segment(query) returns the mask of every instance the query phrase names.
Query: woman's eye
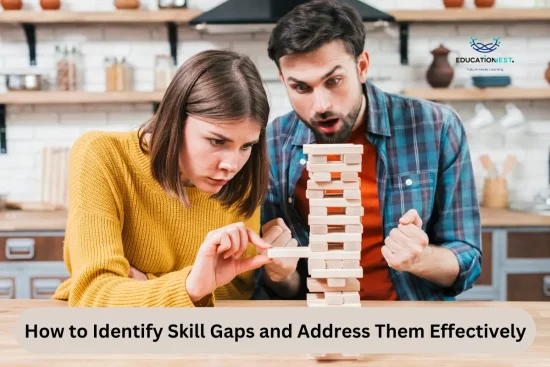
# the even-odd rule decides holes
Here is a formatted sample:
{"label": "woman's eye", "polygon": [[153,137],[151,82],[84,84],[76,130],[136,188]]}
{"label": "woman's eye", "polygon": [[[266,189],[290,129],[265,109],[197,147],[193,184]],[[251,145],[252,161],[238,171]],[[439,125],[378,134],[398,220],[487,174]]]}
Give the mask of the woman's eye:
{"label": "woman's eye", "polygon": [[246,144],[248,145],[244,145],[242,148],[242,150],[249,150],[252,146],[252,144]]}
{"label": "woman's eye", "polygon": [[224,141],[225,140],[217,139],[209,139],[212,145],[217,146],[223,145]]}

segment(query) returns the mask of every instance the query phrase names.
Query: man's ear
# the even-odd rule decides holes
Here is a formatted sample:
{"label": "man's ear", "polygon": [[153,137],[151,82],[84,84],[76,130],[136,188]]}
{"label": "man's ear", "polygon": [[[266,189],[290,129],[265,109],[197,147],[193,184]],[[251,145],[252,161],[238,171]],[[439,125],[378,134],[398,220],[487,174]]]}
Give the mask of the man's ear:
{"label": "man's ear", "polygon": [[365,51],[363,51],[359,56],[357,60],[357,64],[359,79],[362,84],[366,82],[368,70],[370,65],[370,59],[369,54]]}

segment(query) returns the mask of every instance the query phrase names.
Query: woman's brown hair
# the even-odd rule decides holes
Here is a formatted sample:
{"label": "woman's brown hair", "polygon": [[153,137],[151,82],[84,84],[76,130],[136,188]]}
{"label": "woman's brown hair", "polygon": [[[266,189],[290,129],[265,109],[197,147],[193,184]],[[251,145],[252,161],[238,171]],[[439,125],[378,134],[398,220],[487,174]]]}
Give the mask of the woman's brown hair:
{"label": "woman's brown hair", "polygon": [[[250,157],[241,170],[213,197],[217,199],[228,209],[234,206],[238,213],[249,219],[263,200],[267,191],[269,173],[265,131],[269,115],[269,104],[260,74],[249,57],[229,50],[207,50],[194,55],[181,66],[167,89],[156,113],[151,120],[141,128],[140,143],[142,150],[148,152],[150,156],[152,175],[169,195],[179,199],[187,208],[190,204],[180,175],[179,162],[179,152],[184,142],[183,132],[188,114],[225,123],[249,118],[262,126],[259,142],[252,146]],[[145,138],[147,134],[151,135],[145,144]]]}

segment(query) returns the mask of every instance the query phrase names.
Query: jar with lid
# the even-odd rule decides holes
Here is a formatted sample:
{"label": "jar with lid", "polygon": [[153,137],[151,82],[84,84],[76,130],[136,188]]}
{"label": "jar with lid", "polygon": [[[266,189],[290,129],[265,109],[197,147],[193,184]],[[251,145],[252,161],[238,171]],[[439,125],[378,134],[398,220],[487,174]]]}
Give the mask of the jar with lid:
{"label": "jar with lid", "polygon": [[106,57],[105,60],[106,82],[106,91],[115,91],[119,92],[128,90],[129,82],[129,66],[124,57]]}
{"label": "jar with lid", "polygon": [[158,6],[160,9],[167,8],[187,8],[188,2],[188,0],[158,0]]}
{"label": "jar with lid", "polygon": [[160,91],[164,91],[168,87],[171,82],[173,78],[175,73],[175,69],[174,62],[172,57],[168,55],[159,55],[156,57],[155,70],[155,90]]}
{"label": "jar with lid", "polygon": [[74,91],[78,89],[79,79],[79,53],[76,46],[69,45],[61,46],[59,44],[56,48],[57,70],[56,81],[57,89],[61,91]]}

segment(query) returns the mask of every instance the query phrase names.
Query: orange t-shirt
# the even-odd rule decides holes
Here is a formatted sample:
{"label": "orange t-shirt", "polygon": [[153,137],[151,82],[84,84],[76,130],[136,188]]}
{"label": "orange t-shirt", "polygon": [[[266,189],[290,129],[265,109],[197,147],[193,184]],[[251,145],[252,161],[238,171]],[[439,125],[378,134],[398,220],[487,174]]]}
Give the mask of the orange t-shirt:
{"label": "orange t-shirt", "polygon": [[[360,299],[365,300],[397,300],[397,295],[389,275],[388,266],[381,252],[383,244],[383,232],[376,177],[376,160],[377,156],[376,149],[365,137],[365,131],[364,127],[352,133],[347,143],[364,145],[364,151],[362,157],[362,168],[359,174],[362,205],[365,210],[365,214],[362,218],[363,231],[361,257],[360,264],[363,269],[363,278],[360,278]],[[308,226],[309,201],[306,197],[307,182],[309,178],[308,172],[305,168],[296,186],[295,197],[296,207],[304,222]],[[340,156],[329,156],[328,160],[339,160]],[[336,173],[332,175],[338,177]]]}

